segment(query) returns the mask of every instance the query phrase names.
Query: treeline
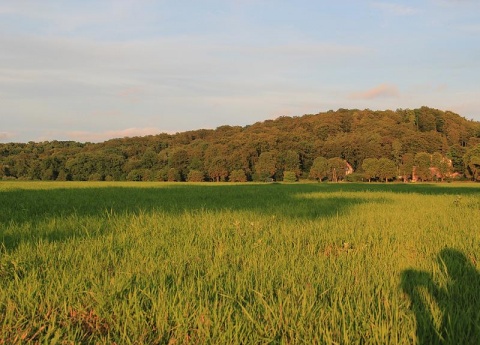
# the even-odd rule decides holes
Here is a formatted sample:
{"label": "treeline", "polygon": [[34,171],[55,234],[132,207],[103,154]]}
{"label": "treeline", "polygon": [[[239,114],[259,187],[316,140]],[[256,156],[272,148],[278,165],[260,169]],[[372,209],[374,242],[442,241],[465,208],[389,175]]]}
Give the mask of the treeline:
{"label": "treeline", "polygon": [[[109,140],[102,143],[87,143],[56,141],[0,144],[0,179],[58,180],[204,181],[260,181],[268,179],[276,180],[306,178],[338,180],[391,180],[397,178],[411,179],[418,175],[419,180],[443,179],[455,172],[464,178],[480,180],[480,123],[468,120],[452,112],[423,107],[418,109],[399,109],[395,111],[349,110],[344,109],[296,117],[282,117],[243,127],[237,126],[221,126],[214,130],[203,129],[179,133]],[[356,173],[348,174],[350,165]]]}

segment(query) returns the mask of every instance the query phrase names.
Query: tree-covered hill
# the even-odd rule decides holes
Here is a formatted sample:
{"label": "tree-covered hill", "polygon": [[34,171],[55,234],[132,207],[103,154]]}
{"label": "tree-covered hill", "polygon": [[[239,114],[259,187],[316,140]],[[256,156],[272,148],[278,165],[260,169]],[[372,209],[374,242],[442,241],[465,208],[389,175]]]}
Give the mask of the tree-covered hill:
{"label": "tree-covered hill", "polygon": [[[8,179],[59,180],[107,180],[234,181],[274,179],[281,180],[284,176],[320,179],[332,175],[327,171],[341,160],[349,163],[355,171],[355,179],[392,179],[401,175],[410,179],[413,166],[429,165],[430,170],[439,168],[447,158],[453,165],[440,175],[426,172],[420,179],[425,180],[449,176],[452,170],[472,179],[478,179],[480,168],[480,122],[470,121],[452,112],[423,107],[419,109],[399,109],[395,111],[349,110],[345,109],[295,117],[281,117],[247,126],[221,126],[214,130],[203,129],[179,133],[109,140],[101,143],[85,143],[59,141],[0,144],[0,178]],[[395,166],[395,172],[385,176],[384,172],[370,173],[371,163],[381,162],[380,166]],[[315,175],[318,171],[319,157],[326,158],[325,174]],[[316,158],[317,166],[312,170]]]}

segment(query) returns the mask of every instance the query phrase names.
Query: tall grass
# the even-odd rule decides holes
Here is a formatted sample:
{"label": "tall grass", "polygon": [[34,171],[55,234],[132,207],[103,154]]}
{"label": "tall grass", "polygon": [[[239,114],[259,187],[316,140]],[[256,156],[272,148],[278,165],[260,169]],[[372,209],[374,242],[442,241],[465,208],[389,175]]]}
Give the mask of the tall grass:
{"label": "tall grass", "polygon": [[379,344],[473,343],[480,337],[480,297],[479,280],[480,256],[480,188],[476,185],[452,185],[308,184],[222,185],[202,184],[180,185],[174,184],[16,183],[0,183],[0,344],[46,343],[59,344]]}

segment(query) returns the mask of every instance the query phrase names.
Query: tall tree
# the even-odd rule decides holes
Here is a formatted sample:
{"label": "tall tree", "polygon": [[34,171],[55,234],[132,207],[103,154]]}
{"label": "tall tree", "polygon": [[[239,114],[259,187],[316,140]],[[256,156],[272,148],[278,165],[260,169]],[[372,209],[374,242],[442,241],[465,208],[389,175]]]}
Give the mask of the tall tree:
{"label": "tall tree", "polygon": [[386,182],[388,182],[388,180],[392,179],[396,176],[397,170],[396,164],[391,160],[387,158],[383,157],[378,160],[379,169],[378,172],[378,177]]}
{"label": "tall tree", "polygon": [[436,152],[432,154],[432,162],[431,164],[435,174],[435,177],[440,179],[443,182],[446,177],[449,176],[452,171],[452,165],[450,160],[438,152]]}
{"label": "tall tree", "polygon": [[210,160],[206,163],[207,165],[207,169],[209,177],[213,180],[217,182],[224,181],[228,176],[228,171],[226,159],[223,157],[215,157]]}
{"label": "tall tree", "polygon": [[329,167],[328,176],[331,181],[336,182],[343,180],[346,175],[347,166],[345,160],[342,159],[337,157],[332,158],[328,159],[328,165]]}
{"label": "tall tree", "polygon": [[465,170],[465,166],[463,158],[466,152],[466,148],[461,146],[457,144],[450,146],[448,153],[447,152],[447,157],[451,159],[453,171],[458,172],[463,174]]}
{"label": "tall tree", "polygon": [[372,179],[374,179],[378,178],[380,174],[379,170],[380,170],[379,160],[375,158],[365,158],[362,164],[362,170],[363,168],[365,179],[366,177],[370,183]]}
{"label": "tall tree", "polygon": [[422,181],[427,181],[431,180],[432,177],[430,169],[431,165],[431,155],[425,152],[420,152],[415,155],[415,162],[414,160],[416,177]]}
{"label": "tall tree", "polygon": [[329,169],[328,161],[326,158],[322,157],[317,157],[314,161],[309,173],[309,178],[317,180],[318,180],[319,182],[328,177]]}
{"label": "tall tree", "polygon": [[187,177],[187,181],[190,182],[203,182],[204,180],[204,175],[202,171],[196,170],[190,170]]}
{"label": "tall tree", "polygon": [[185,180],[187,176],[188,172],[189,158],[188,152],[184,149],[178,149],[174,151],[173,152],[169,158],[169,166],[174,169],[178,174],[180,178],[180,180]]}
{"label": "tall tree", "polygon": [[468,150],[467,151],[464,157],[465,166],[465,170],[467,177],[468,177],[475,181],[480,181],[480,144],[479,144],[474,147]]}
{"label": "tall tree", "polygon": [[258,161],[255,166],[255,170],[258,178],[261,180],[268,178],[272,178],[275,174],[277,170],[277,159],[276,155],[272,152],[264,152],[260,154]]}
{"label": "tall tree", "polygon": [[230,174],[229,178],[230,182],[245,182],[247,181],[247,177],[245,173],[242,169],[236,169],[238,170],[233,170]]}
{"label": "tall tree", "polygon": [[414,165],[414,154],[410,153],[405,153],[407,154],[402,155],[402,159],[401,163],[399,167],[399,173],[402,177],[404,182],[408,182],[408,180],[412,178],[413,169]]}
{"label": "tall tree", "polygon": [[280,158],[283,171],[290,171],[295,173],[295,174],[297,178],[300,174],[301,170],[300,169],[300,159],[299,154],[295,151],[291,150],[287,150],[282,154]]}

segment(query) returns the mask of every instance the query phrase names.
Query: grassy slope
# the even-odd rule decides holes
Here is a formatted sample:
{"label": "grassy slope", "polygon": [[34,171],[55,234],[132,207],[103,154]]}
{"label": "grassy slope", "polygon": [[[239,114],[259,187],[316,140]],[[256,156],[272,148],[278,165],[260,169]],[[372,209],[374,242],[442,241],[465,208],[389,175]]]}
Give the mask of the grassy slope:
{"label": "grassy slope", "polygon": [[126,183],[2,183],[0,187],[0,237],[3,243],[0,250],[0,343],[116,343],[120,344],[245,343],[355,344],[468,343],[480,337],[480,295],[478,291],[480,260],[480,185],[290,184],[242,185]]}

